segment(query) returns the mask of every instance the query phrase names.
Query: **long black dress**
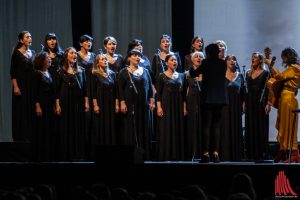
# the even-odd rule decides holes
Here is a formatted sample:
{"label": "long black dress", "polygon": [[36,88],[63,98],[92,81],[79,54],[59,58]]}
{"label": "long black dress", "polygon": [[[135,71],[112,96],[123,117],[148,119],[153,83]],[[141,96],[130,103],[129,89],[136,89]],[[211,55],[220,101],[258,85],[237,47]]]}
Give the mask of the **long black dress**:
{"label": "long black dress", "polygon": [[35,116],[34,109],[34,99],[33,84],[34,68],[32,62],[35,56],[35,52],[31,49],[32,57],[30,58],[25,57],[19,50],[15,49],[12,55],[11,60],[11,64],[10,73],[11,79],[16,79],[22,95],[15,96],[12,92],[12,136],[14,141],[31,141],[32,134],[35,130],[35,124],[34,120]]}
{"label": "long black dress", "polygon": [[51,73],[47,76],[38,71],[36,71],[34,78],[35,99],[35,103],[39,103],[42,110],[42,116],[40,117],[36,116],[37,121],[37,130],[32,139],[33,143],[33,149],[34,159],[37,161],[53,161],[57,158],[55,153],[57,148],[58,148],[57,144],[57,140],[55,132],[54,119],[55,99],[54,84],[53,79]]}
{"label": "long black dress", "polygon": [[140,67],[135,72],[139,71],[139,74],[131,74],[127,68],[122,69],[119,74],[118,80],[119,90],[119,102],[124,100],[127,106],[127,113],[122,115],[123,122],[120,130],[123,144],[132,144],[144,150],[144,159],[149,159],[150,155],[150,148],[152,125],[151,111],[149,107],[150,98],[154,98],[153,93],[151,78],[148,70]]}
{"label": "long black dress", "polygon": [[112,145],[116,144],[117,136],[117,126],[115,105],[117,97],[117,85],[116,76],[114,72],[110,70],[109,72],[109,76],[105,77],[97,73],[92,74],[91,85],[92,89],[91,91],[92,99],[96,99],[97,103],[100,108],[100,114],[93,113],[93,129],[90,142],[92,151],[91,153],[93,156],[95,149],[95,145]]}
{"label": "long black dress", "polygon": [[118,77],[118,75],[121,69],[124,68],[124,64],[123,57],[121,54],[117,54],[117,58],[114,63],[108,63],[108,65],[109,69],[110,69],[115,72],[117,77]]}
{"label": "long black dress", "polygon": [[82,58],[78,52],[77,55],[77,62],[78,66],[80,66],[85,69],[86,82],[87,94],[89,100],[89,104],[90,110],[87,112],[85,112],[85,123],[86,133],[87,139],[86,137],[87,144],[84,145],[89,149],[85,149],[88,154],[87,156],[89,157],[91,155],[87,152],[90,152],[91,146],[93,144],[90,144],[92,131],[93,121],[92,99],[91,96],[91,83],[92,69],[94,62],[96,58],[96,54],[92,52],[90,52],[90,59],[87,61],[83,59]]}
{"label": "long black dress", "polygon": [[184,102],[186,97],[185,80],[185,74],[179,72],[178,78],[174,79],[169,78],[162,72],[158,79],[157,88],[157,101],[160,102],[163,110],[163,117],[159,118],[158,125],[159,128],[158,133],[158,159],[162,161],[173,160],[185,160],[185,147],[184,118]]}
{"label": "long black dress", "polygon": [[244,157],[243,144],[242,119],[242,104],[244,97],[244,79],[242,74],[238,73],[235,79],[231,81],[226,78],[226,83],[228,91],[228,96],[229,104],[225,106],[222,112],[222,128],[221,133],[220,154],[220,159],[224,161],[228,160],[229,161],[239,161]]}
{"label": "long black dress", "polygon": [[80,68],[78,72],[74,74],[70,74],[62,69],[59,72],[59,88],[56,95],[56,99],[59,99],[61,109],[60,124],[60,131],[59,135],[60,145],[60,160],[79,160],[84,159],[85,153],[85,148],[84,146],[86,142],[85,125],[85,102],[84,98],[87,97],[85,74],[84,69]]}
{"label": "long black dress", "polygon": [[200,100],[201,91],[201,87],[202,81],[195,78],[191,78],[188,74],[187,76],[187,80],[186,82],[188,85],[186,101],[188,116],[187,114],[186,129],[186,143],[187,159],[189,159],[200,158],[201,154],[201,146],[202,138],[201,140],[202,132],[202,116]]}
{"label": "long black dress", "polygon": [[[250,160],[255,160],[266,159],[268,156],[268,144],[269,122],[269,115],[265,113],[265,107],[267,104],[268,89],[265,86],[269,73],[268,71],[264,70],[259,76],[253,79],[248,72],[246,78],[248,92],[245,96],[246,109],[245,122],[246,130],[245,134],[247,157]],[[263,89],[266,88],[264,95],[263,93]]]}

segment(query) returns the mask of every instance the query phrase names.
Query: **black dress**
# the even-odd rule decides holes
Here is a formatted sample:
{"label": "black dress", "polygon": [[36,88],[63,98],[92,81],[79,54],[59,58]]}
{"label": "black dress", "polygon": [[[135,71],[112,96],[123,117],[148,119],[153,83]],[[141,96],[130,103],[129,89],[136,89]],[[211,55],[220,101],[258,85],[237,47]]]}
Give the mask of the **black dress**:
{"label": "black dress", "polygon": [[55,132],[55,126],[53,126],[55,119],[54,120],[55,98],[54,85],[53,78],[49,72],[49,76],[43,75],[40,71],[36,71],[34,79],[35,103],[39,103],[42,110],[42,116],[40,117],[36,116],[37,121],[37,130],[32,139],[33,145],[33,149],[34,159],[37,161],[53,161],[57,158],[55,152],[58,147],[57,140]]}
{"label": "black dress", "polygon": [[139,70],[139,74],[131,74],[127,68],[122,69],[119,74],[118,80],[119,90],[119,101],[124,100],[127,106],[127,113],[122,115],[123,122],[120,130],[123,144],[132,144],[144,150],[144,158],[149,160],[150,154],[150,148],[152,125],[151,111],[149,107],[150,102],[150,98],[154,98],[151,79],[148,70],[140,67],[136,70]]}
{"label": "black dress", "polygon": [[187,79],[187,81],[186,81],[188,85],[186,101],[188,116],[187,114],[186,129],[186,143],[187,159],[200,158],[201,154],[201,146],[202,138],[201,140],[202,132],[202,114],[200,100],[201,91],[201,87],[202,81],[195,78],[191,78],[188,74]]}
{"label": "black dress", "polygon": [[30,58],[25,57],[19,50],[15,49],[12,55],[11,60],[11,64],[10,73],[11,79],[16,79],[22,95],[15,96],[12,92],[12,136],[14,141],[31,141],[31,135],[35,130],[35,124],[34,120],[35,116],[34,109],[34,99],[33,84],[34,68],[32,62],[35,56],[35,52],[31,49],[32,57]]}
{"label": "black dress", "polygon": [[242,104],[244,97],[244,79],[242,74],[238,73],[237,77],[231,81],[226,78],[226,83],[228,91],[228,96],[229,104],[225,106],[222,115],[221,143],[220,144],[220,159],[224,161],[239,161],[243,158],[244,154],[243,143],[242,120]]}
{"label": "black dress", "polygon": [[179,72],[178,78],[174,79],[169,78],[162,72],[158,79],[157,88],[157,101],[161,102],[161,106],[163,110],[163,117],[158,119],[158,128],[159,126],[158,135],[158,159],[162,161],[171,160],[185,160],[185,147],[184,118],[184,103],[186,95],[185,82],[185,74]]}
{"label": "black dress", "polygon": [[[90,59],[87,61],[83,59],[82,58],[78,52],[77,55],[77,65],[85,69],[86,82],[87,94],[89,100],[89,104],[90,110],[87,112],[85,112],[85,124],[87,139],[87,144],[85,145],[88,149],[85,150],[88,152],[89,152],[91,147],[89,141],[92,141],[91,138],[93,122],[92,116],[93,117],[92,103],[91,92],[91,82],[92,70],[94,62],[96,58],[96,54],[92,52],[90,52]],[[89,157],[90,155],[88,154],[87,156]]]}
{"label": "black dress", "polygon": [[115,107],[117,96],[117,87],[116,76],[114,72],[110,70],[108,78],[104,77],[98,73],[92,74],[91,85],[92,90],[91,91],[92,99],[96,99],[97,103],[100,108],[100,113],[98,114],[94,113],[92,107],[91,110],[93,113],[93,129],[90,142],[91,146],[91,151],[92,149],[91,155],[93,155],[95,150],[95,145],[112,145],[116,144],[117,136],[117,127],[118,123],[116,120],[116,112]]}
{"label": "black dress", "polygon": [[59,85],[56,98],[59,99],[61,109],[59,138],[60,146],[60,160],[79,160],[84,159],[85,153],[85,146],[87,138],[85,131],[85,97],[87,97],[85,74],[84,69],[80,67],[80,70],[74,74],[70,74],[62,69],[59,72]]}
{"label": "black dress", "polygon": [[[249,160],[253,160],[266,159],[268,156],[268,144],[269,122],[269,115],[265,113],[265,106],[267,105],[267,101],[268,91],[265,85],[269,75],[268,71],[264,70],[259,76],[253,79],[248,72],[246,78],[247,84],[247,88],[248,92],[245,97],[246,109],[245,122],[246,130],[245,135],[246,143],[247,157]],[[264,95],[263,93],[263,89],[266,88]]]}
{"label": "black dress", "polygon": [[117,58],[114,63],[108,63],[108,65],[109,69],[110,69],[115,72],[117,77],[118,77],[118,75],[121,69],[124,68],[124,64],[123,57],[121,54],[117,54]]}

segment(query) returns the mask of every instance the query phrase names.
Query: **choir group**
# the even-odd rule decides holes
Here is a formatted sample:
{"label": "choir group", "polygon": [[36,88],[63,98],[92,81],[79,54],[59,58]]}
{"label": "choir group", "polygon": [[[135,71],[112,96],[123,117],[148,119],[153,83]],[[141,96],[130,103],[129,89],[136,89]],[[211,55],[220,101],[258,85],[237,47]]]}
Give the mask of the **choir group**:
{"label": "choir group", "polygon": [[[70,46],[63,51],[54,32],[46,35],[42,51],[36,52],[30,48],[32,41],[30,32],[24,31],[18,35],[18,42],[12,54],[10,73],[13,87],[12,104],[12,132],[14,141],[27,141],[32,143],[33,160],[38,161],[82,161],[95,159],[95,146],[100,145],[132,145],[143,150],[144,160],[177,161],[198,159],[202,162],[209,162],[272,159],[268,149],[269,117],[270,108],[268,81],[271,77],[279,80],[283,80],[284,84],[279,101],[278,116],[277,127],[280,150],[275,158],[275,162],[284,162],[287,158],[287,151],[293,145],[292,161],[299,162],[300,158],[298,153],[297,134],[286,134],[287,130],[297,130],[298,123],[292,123],[292,109],[299,108],[295,95],[300,84],[300,71],[298,55],[291,47],[282,51],[282,58],[287,70],[282,73],[275,69],[271,60],[258,52],[253,52],[250,71],[241,70],[234,55],[226,55],[227,47],[225,41],[219,40],[204,47],[204,39],[198,35],[191,40],[191,50],[182,63],[179,53],[172,51],[172,38],[166,34],[162,35],[159,41],[160,49],[153,55],[152,62],[143,53],[143,43],[139,38],[130,41],[126,55],[116,54],[117,40],[110,35],[103,39],[103,51],[92,53],[93,37],[84,34],[79,38],[80,50]],[[245,114],[245,123],[242,122]]]}

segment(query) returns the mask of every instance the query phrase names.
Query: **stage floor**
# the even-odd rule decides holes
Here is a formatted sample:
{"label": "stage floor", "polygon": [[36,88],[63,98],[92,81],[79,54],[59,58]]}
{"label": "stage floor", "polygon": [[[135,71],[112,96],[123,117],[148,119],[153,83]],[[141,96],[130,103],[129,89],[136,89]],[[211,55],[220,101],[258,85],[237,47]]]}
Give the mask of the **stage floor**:
{"label": "stage floor", "polygon": [[231,162],[209,163],[202,164],[197,162],[179,161],[158,162],[150,161],[146,161],[142,164],[133,164],[115,163],[112,165],[108,163],[82,162],[0,162],[0,187],[16,187],[24,185],[34,185],[43,183],[55,185],[60,190],[64,190],[73,186],[80,185],[89,185],[97,183],[103,183],[113,187],[123,187],[133,192],[138,192],[151,191],[156,193],[180,188],[186,185],[193,184],[204,185],[208,193],[214,194],[222,199],[226,198],[228,193],[232,178],[236,173],[247,173],[252,179],[259,199],[275,199],[275,183],[278,178],[279,173],[284,174],[294,192],[299,191],[300,181],[300,164],[293,163],[289,164],[281,163]]}

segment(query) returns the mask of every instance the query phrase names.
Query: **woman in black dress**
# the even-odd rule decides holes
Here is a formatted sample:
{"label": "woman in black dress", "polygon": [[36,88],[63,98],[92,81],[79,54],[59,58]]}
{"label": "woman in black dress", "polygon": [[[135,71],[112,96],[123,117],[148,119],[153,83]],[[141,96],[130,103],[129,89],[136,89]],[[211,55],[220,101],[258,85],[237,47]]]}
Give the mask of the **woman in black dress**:
{"label": "woman in black dress", "polygon": [[[86,34],[80,37],[79,40],[80,49],[77,53],[77,64],[81,67],[85,69],[86,83],[87,91],[87,95],[89,99],[89,107],[92,108],[91,87],[91,81],[92,69],[94,61],[96,57],[96,54],[92,52],[91,51],[92,46],[93,42],[93,38]],[[88,142],[91,141],[92,127],[93,120],[92,117],[92,109],[89,110],[89,111],[85,113],[85,123],[86,133],[87,139],[86,137],[87,144],[85,145],[88,149],[87,148],[87,152],[90,152],[91,144]],[[92,155],[88,154],[87,156],[89,157]]]}
{"label": "woman in black dress", "polygon": [[[187,108],[186,135],[187,139],[186,141],[187,159],[191,159],[200,158],[201,154],[202,130],[202,111],[200,101],[202,78],[202,74],[200,74],[195,78],[191,78],[188,71],[186,75],[187,79],[187,95],[186,100]],[[199,68],[201,64],[203,59],[205,58],[202,52],[197,51],[191,54],[192,67],[195,69]]]}
{"label": "woman in black dress", "polygon": [[37,130],[32,139],[34,159],[37,161],[51,161],[55,160],[55,150],[58,148],[57,145],[55,130],[53,125],[54,123],[55,99],[54,84],[52,76],[48,69],[51,65],[51,59],[48,53],[44,52],[40,52],[35,58],[33,63],[36,70],[34,78],[35,106],[35,111],[37,118]]}
{"label": "woman in black dress", "polygon": [[187,113],[185,99],[186,101],[185,74],[176,72],[177,62],[177,57],[173,54],[168,54],[165,59],[167,67],[166,71],[160,74],[157,83],[157,114],[160,118],[158,122],[158,159],[162,161],[173,160],[185,160],[185,144],[184,121],[184,117]]}
{"label": "woman in black dress", "polygon": [[268,90],[266,86],[266,82],[269,76],[269,71],[264,69],[264,56],[258,52],[252,53],[252,58],[251,69],[247,72],[246,77],[247,92],[245,95],[245,104],[244,108],[245,114],[245,128],[246,126],[245,134],[247,157],[247,159],[251,160],[255,160],[268,159],[268,147],[269,125],[269,118],[270,106],[268,103]]}
{"label": "woman in black dress", "polygon": [[224,160],[233,161],[239,161],[243,158],[244,154],[243,144],[242,121],[242,107],[244,96],[244,78],[242,74],[238,69],[237,58],[233,55],[228,55],[225,59],[227,67],[226,74],[226,79],[225,79],[228,91],[228,97],[229,103],[224,108],[222,115],[222,124],[221,137],[222,141],[220,144],[220,159],[224,161]]}
{"label": "woman in black dress", "polygon": [[128,54],[129,66],[125,68],[120,71],[118,79],[119,91],[120,109],[123,115],[122,116],[123,122],[121,130],[123,144],[130,144],[135,145],[136,148],[142,148],[144,151],[144,158],[149,160],[150,154],[150,148],[152,124],[152,120],[150,112],[152,112],[155,106],[151,79],[150,75],[147,69],[139,66],[140,58],[142,54],[140,51],[133,49]]}
{"label": "woman in black dress", "polygon": [[91,93],[93,105],[93,114],[94,112],[93,121],[93,129],[90,142],[91,144],[92,156],[95,150],[95,145],[112,145],[116,144],[117,138],[117,130],[116,128],[118,123],[116,120],[116,115],[119,111],[119,101],[117,97],[117,85],[116,76],[114,72],[108,68],[108,63],[107,59],[104,54],[99,54],[96,58],[93,66],[91,80]]}
{"label": "woman in black dress", "polygon": [[72,47],[70,47],[65,50],[63,57],[63,60],[61,68],[59,72],[59,78],[58,89],[56,95],[56,112],[60,117],[60,132],[59,136],[60,144],[60,154],[61,160],[81,160],[85,158],[84,146],[86,142],[85,123],[85,112],[89,112],[89,104],[87,94],[85,75],[85,72],[83,68],[77,65],[77,51]]}
{"label": "woman in black dress", "polygon": [[11,59],[11,63],[10,74],[12,82],[13,89],[12,100],[12,136],[14,141],[31,141],[31,134],[35,131],[34,120],[35,116],[34,111],[34,102],[33,83],[34,69],[32,61],[33,61],[36,52],[30,49],[32,41],[31,34],[27,31],[22,31],[18,36],[18,42],[13,52]]}
{"label": "woman in black dress", "polygon": [[53,76],[54,82],[56,78],[57,79],[59,69],[61,64],[63,53],[63,52],[59,44],[57,37],[55,33],[47,33],[45,37],[45,39],[43,47],[43,51],[48,53],[51,59],[51,65],[48,69],[50,74]]}
{"label": "woman in black dress", "polygon": [[117,41],[114,37],[110,36],[108,36],[104,38],[103,43],[104,47],[106,51],[105,55],[108,61],[109,67],[111,70],[115,72],[117,76],[120,71],[124,66],[123,60],[123,56],[121,54],[117,54],[115,53],[117,46]]}

